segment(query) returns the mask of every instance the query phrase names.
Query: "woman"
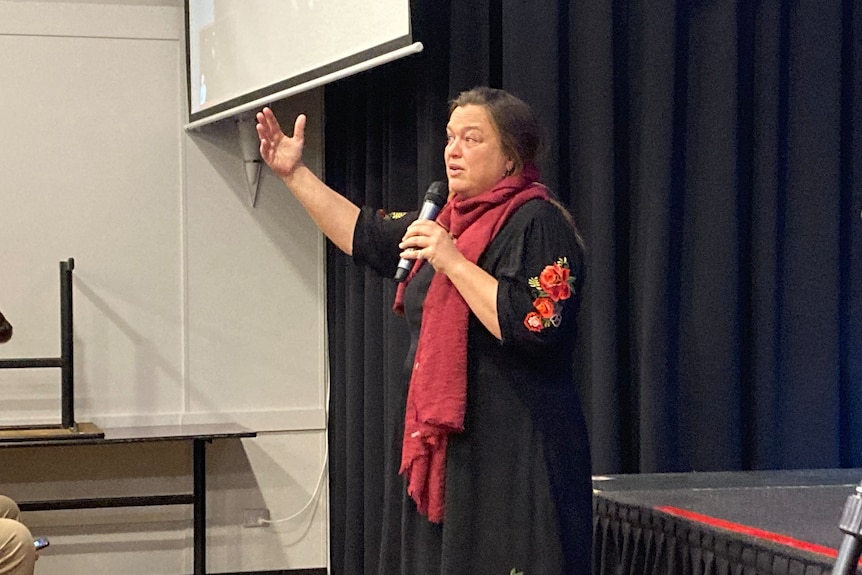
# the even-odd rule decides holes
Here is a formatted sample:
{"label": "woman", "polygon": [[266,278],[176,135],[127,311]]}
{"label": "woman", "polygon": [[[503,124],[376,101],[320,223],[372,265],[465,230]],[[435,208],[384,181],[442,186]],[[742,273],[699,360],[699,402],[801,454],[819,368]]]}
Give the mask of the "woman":
{"label": "woman", "polygon": [[384,217],[370,208],[359,208],[317,179],[302,163],[305,116],[297,117],[292,138],[285,135],[268,107],[257,114],[261,156],[304,206],[321,230],[343,251],[387,277],[393,277],[399,258],[417,260],[407,281],[399,286],[395,309],[405,315],[411,332],[411,345],[406,364],[409,386],[402,421],[404,434],[399,459],[406,486],[386,495],[385,505],[404,505],[399,533],[384,533],[379,570],[380,574],[588,574],[591,542],[591,490],[588,439],[579,401],[572,380],[572,359],[583,274],[583,249],[571,219],[540,182],[534,163],[540,142],[538,125],[528,105],[503,90],[479,88],[461,94],[451,105],[444,156],[450,199],[435,221]]}

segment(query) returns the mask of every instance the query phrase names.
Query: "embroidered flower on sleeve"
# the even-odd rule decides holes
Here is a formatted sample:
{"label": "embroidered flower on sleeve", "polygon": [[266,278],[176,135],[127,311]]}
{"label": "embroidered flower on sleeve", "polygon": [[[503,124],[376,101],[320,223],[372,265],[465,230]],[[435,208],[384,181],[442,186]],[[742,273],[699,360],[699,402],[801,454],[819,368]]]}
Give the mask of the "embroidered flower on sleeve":
{"label": "embroidered flower on sleeve", "polygon": [[525,326],[531,331],[538,332],[544,329],[543,321],[542,317],[537,313],[531,310],[526,316],[524,322]]}
{"label": "embroidered flower on sleeve", "polygon": [[539,332],[548,327],[558,327],[561,322],[562,301],[567,299],[571,296],[576,277],[571,275],[567,258],[563,257],[552,264],[546,266],[539,275],[529,279],[528,283],[533,289],[536,295],[532,305],[534,309],[527,313],[524,320],[524,324],[530,331]]}

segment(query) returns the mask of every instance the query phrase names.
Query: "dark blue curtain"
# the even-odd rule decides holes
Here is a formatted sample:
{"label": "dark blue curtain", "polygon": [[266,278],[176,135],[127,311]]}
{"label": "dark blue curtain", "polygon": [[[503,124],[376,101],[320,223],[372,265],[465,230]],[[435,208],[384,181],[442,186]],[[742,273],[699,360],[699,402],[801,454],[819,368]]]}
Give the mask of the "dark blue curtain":
{"label": "dark blue curtain", "polygon": [[[439,0],[413,3],[413,34],[425,47],[423,53],[326,87],[326,180],[355,202],[391,210],[413,209],[430,181],[444,177],[442,158],[448,99],[480,83],[510,90],[533,105],[547,130],[549,152],[542,166],[544,179],[570,208],[589,245],[587,287],[582,314],[576,380],[587,408],[596,473],[862,467],[862,74],[862,7],[852,0],[746,2],[663,0]],[[383,482],[401,481],[383,446],[397,439],[389,415],[403,399],[401,373],[406,331],[390,310],[394,286],[356,267],[330,246],[327,266],[332,397],[330,421],[331,551],[333,573],[372,573],[376,567],[380,523],[399,519],[381,516]]]}

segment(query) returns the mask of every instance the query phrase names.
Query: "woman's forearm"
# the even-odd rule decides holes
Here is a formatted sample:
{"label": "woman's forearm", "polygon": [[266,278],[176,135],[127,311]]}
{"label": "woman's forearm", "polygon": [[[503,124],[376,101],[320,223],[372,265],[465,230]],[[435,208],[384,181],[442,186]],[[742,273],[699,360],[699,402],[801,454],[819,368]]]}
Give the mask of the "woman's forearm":
{"label": "woman's forearm", "polygon": [[328,186],[304,165],[300,165],[289,175],[282,178],[285,184],[302,205],[320,230],[340,249],[348,255],[352,255],[354,229],[360,210],[355,204]]}
{"label": "woman's forearm", "polygon": [[498,340],[502,339],[497,307],[497,293],[499,285],[498,280],[477,265],[464,258],[456,264],[447,269],[447,275],[478,319]]}

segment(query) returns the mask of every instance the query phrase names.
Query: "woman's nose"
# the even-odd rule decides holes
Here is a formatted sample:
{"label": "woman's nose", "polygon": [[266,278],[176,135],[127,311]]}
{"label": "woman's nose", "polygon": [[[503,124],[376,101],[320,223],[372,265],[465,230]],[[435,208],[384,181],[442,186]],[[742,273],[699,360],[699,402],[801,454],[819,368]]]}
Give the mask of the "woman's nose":
{"label": "woman's nose", "polygon": [[446,149],[446,153],[450,156],[460,156],[460,140],[455,138],[448,142]]}

